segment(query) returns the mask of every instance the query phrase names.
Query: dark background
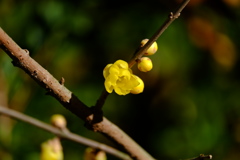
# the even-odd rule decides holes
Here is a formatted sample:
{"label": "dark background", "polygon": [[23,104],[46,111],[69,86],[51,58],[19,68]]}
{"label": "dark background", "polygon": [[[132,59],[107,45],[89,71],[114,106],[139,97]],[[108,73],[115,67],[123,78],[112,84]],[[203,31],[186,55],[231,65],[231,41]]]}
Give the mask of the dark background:
{"label": "dark background", "polygon": [[[191,0],[190,4],[184,10],[181,15],[163,34],[157,41],[159,48],[158,52],[150,57],[153,62],[153,70],[147,73],[140,73],[134,65],[133,72],[145,81],[145,90],[142,94],[121,96],[112,93],[108,98],[103,108],[105,116],[121,128],[157,159],[175,160],[194,157],[202,153],[207,154],[212,154],[215,160],[240,160],[240,85],[239,66],[240,28],[240,0],[234,0]],[[0,0],[0,25],[21,47],[30,51],[30,55],[58,79],[65,77],[65,86],[78,96],[81,100],[89,106],[93,106],[104,88],[103,68],[110,63],[114,63],[117,59],[129,60],[142,39],[151,37],[165,20],[171,11],[175,10],[179,4],[178,0],[165,1],[161,0],[137,1],[139,2],[100,0],[59,1],[49,0]],[[19,111],[48,123],[51,115],[58,113],[63,114],[68,122],[68,128],[73,132],[113,146],[110,141],[101,135],[88,130],[83,126],[83,122],[63,107],[53,98],[45,95],[45,90],[37,85],[31,78],[20,69],[13,67],[11,60],[4,52],[0,50],[0,104]],[[55,136],[23,122],[9,119],[0,115],[0,160],[39,160],[40,143]],[[77,160],[82,159],[85,146],[64,140],[63,145],[66,160]],[[116,159],[109,155],[108,159]]]}

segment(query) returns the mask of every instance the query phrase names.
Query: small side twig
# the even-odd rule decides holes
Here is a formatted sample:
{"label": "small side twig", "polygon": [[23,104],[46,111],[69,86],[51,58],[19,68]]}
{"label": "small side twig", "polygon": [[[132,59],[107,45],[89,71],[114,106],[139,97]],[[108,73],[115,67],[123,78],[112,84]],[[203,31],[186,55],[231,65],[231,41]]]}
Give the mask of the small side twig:
{"label": "small side twig", "polygon": [[[148,159],[150,160],[155,159],[139,145],[129,136],[118,127],[106,118],[102,117],[101,121],[98,121],[100,117],[96,117],[92,110],[85,104],[76,96],[69,90],[64,86],[45,69],[27,54],[26,55],[26,51],[21,48],[3,31],[0,26],[0,46],[12,59],[15,65],[23,70],[34,80],[40,85],[47,90],[47,93],[55,98],[67,109],[80,118],[84,121],[87,127],[93,131],[98,132],[105,136],[114,142],[120,147],[126,151],[130,156],[140,160],[144,160]],[[95,121],[95,123],[92,122]]]}
{"label": "small side twig", "polygon": [[133,58],[129,61],[129,66],[130,68],[135,64],[137,60],[141,58],[150,46],[157,40],[168,27],[173,21],[179,17],[182,11],[186,6],[189,2],[191,0],[184,0],[180,5],[180,7],[173,13],[174,12],[170,12],[170,14],[167,19],[157,31],[149,40],[148,42],[135,53]]}
{"label": "small side twig", "polygon": [[1,106],[0,107],[0,114],[3,114],[9,116],[27,123],[37,127],[54,134],[59,137],[62,138],[87,146],[101,150],[112,155],[121,159],[128,160],[132,160],[128,155],[114,148],[109,146],[95,141],[81,136],[70,132],[71,131],[66,132],[62,130],[45,123],[42,122],[36,119],[21,113],[5,107]]}
{"label": "small side twig", "polygon": [[[191,0],[184,0],[180,5],[180,6],[174,13],[172,12],[171,11],[168,17],[162,25],[157,31],[149,40],[144,46],[139,48],[133,56],[128,63],[130,68],[142,57],[147,50],[162,34],[168,27],[173,21],[179,17],[182,11],[186,6],[189,2]],[[97,101],[96,105],[94,106],[96,109],[101,110],[104,104],[106,99],[109,94],[104,90]]]}
{"label": "small side twig", "polygon": [[[104,117],[103,116],[102,121],[95,123],[90,123],[94,121],[94,116],[92,110],[86,105],[69,90],[64,86],[57,81],[50,73],[29,56],[26,51],[19,47],[0,27],[0,46],[12,59],[14,65],[20,68],[25,71],[28,75],[40,85],[44,88],[66,108],[87,123],[89,123],[92,130],[100,133],[107,137],[124,149],[132,157],[136,159],[143,160],[153,160],[154,158],[140,146],[129,136],[124,132],[117,126]],[[129,61],[129,66],[134,64],[136,59],[144,53],[151,45],[162,33],[179,14],[189,1],[190,0],[185,0],[180,6],[178,10],[174,13],[172,17],[166,21],[165,29],[161,29],[162,27],[159,30],[148,42],[148,43],[137,52],[136,57]]]}
{"label": "small side twig", "polygon": [[201,154],[197,157],[188,159],[185,160],[203,160],[212,159],[212,155],[207,155]]}

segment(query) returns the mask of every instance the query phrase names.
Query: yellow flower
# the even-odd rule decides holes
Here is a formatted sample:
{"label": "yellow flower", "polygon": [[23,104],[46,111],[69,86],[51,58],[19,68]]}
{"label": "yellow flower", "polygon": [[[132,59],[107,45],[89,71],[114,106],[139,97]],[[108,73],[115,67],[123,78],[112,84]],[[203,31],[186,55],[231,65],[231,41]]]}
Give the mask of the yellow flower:
{"label": "yellow flower", "polygon": [[121,95],[124,95],[129,94],[132,89],[136,87],[140,84],[138,80],[135,75],[133,75],[131,70],[128,66],[128,63],[122,60],[118,60],[113,64],[109,64],[104,68],[103,73],[105,79],[105,83],[104,84],[106,89],[108,93],[112,93],[113,89],[117,94]]}

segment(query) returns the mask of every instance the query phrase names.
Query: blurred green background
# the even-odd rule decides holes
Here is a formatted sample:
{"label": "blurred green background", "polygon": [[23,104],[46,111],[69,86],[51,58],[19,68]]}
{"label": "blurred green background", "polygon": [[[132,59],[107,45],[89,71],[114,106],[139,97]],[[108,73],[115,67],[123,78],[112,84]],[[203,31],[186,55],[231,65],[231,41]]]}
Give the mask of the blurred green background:
{"label": "blurred green background", "polygon": [[[221,160],[240,160],[240,78],[239,73],[240,65],[239,60],[240,38],[240,0],[191,0],[190,4],[184,10],[181,15],[163,34],[158,40],[159,49],[157,53],[151,56],[154,65],[153,70],[147,73],[140,73],[134,65],[133,72],[143,79],[145,83],[145,92],[138,95],[119,96],[114,93],[109,96],[104,107],[104,115],[127,133],[152,155],[158,159],[174,160],[195,157],[202,153],[207,154],[212,154],[214,159]],[[0,25],[21,47],[30,51],[30,55],[58,79],[65,77],[65,86],[78,96],[88,106],[93,106],[104,88],[102,70],[107,64],[112,63],[119,59],[129,60],[142,39],[149,38],[165,20],[170,12],[177,8],[180,0],[158,0],[140,1],[136,2],[130,1],[90,0],[68,1],[40,0],[0,0]],[[21,70],[13,66],[9,57],[1,49],[0,54],[0,104],[34,117],[48,123],[51,115],[58,113],[63,114],[67,119],[69,129],[73,132],[113,146],[110,141],[101,135],[88,130],[83,126],[83,122],[63,107],[54,98],[45,95],[45,90],[40,87]],[[0,160],[39,160],[40,143],[55,136],[25,123],[0,116]],[[63,145],[66,160],[77,160],[82,159],[85,146],[64,140]],[[117,159],[109,155],[107,159]]]}

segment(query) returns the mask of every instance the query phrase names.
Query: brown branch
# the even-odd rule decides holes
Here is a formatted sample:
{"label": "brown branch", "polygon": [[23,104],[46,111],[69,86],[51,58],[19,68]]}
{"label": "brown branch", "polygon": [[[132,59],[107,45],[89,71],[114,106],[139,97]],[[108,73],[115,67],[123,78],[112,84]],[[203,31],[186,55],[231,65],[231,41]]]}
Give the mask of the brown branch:
{"label": "brown branch", "polygon": [[[129,155],[135,159],[144,160],[150,160],[155,159],[150,155],[141,147],[125,133],[119,128],[104,117],[91,109],[82,102],[64,86],[57,81],[50,73],[29,56],[29,52],[26,50],[20,48],[0,27],[0,46],[12,59],[14,65],[22,69],[33,79],[44,88],[46,89],[48,93],[57,99],[62,105],[80,118],[85,121],[87,126],[94,131],[99,132],[108,137],[115,142],[125,150]],[[185,0],[180,7],[175,13],[170,15],[163,28],[161,27],[157,33],[149,40],[147,44],[139,50],[134,58],[129,62],[129,66],[132,66],[135,62],[151,45],[162,33],[171,23],[175,19],[180,15],[180,13],[189,1],[190,0]],[[104,105],[104,101],[99,104]]]}
{"label": "brown branch", "polygon": [[157,31],[149,40],[148,42],[135,53],[133,57],[129,62],[129,66],[130,68],[135,64],[137,60],[141,58],[150,46],[157,40],[168,27],[173,21],[179,17],[182,11],[186,6],[189,2],[191,0],[184,0],[180,5],[180,7],[173,13],[174,12],[170,12],[170,14],[167,19]]}
{"label": "brown branch", "polygon": [[0,107],[0,115],[1,113],[14,118],[22,121],[37,127],[54,134],[59,137],[78,143],[98,149],[106,152],[107,153],[112,155],[121,159],[128,160],[132,160],[128,155],[114,148],[109,146],[95,141],[81,136],[70,132],[69,131],[65,132],[64,131],[50,125],[42,122],[36,119],[21,113],[5,107],[1,106]]}
{"label": "brown branch", "polygon": [[119,128],[107,119],[103,117],[99,117],[96,113],[93,113],[91,109],[82,102],[64,86],[59,83],[49,72],[40,65],[33,59],[31,58],[26,50],[22,49],[0,28],[0,47],[11,57],[13,61],[12,63],[16,66],[22,69],[33,79],[44,88],[46,89],[48,93],[57,99],[62,105],[80,118],[85,121],[87,126],[94,131],[99,132],[108,137],[114,142],[118,144],[122,148],[132,157],[136,159],[143,160],[150,160],[154,158],[150,155],[131,138]]}
{"label": "brown branch", "polygon": [[200,154],[200,156],[194,158],[186,159],[187,160],[203,160],[212,159],[212,155],[208,155]]}
{"label": "brown branch", "polygon": [[[168,27],[173,21],[179,17],[182,11],[186,6],[189,2],[191,0],[184,0],[180,5],[180,7],[173,13],[174,12],[170,12],[170,14],[163,24],[160,27],[157,31],[149,40],[143,47],[139,47],[131,59],[128,63],[130,68],[135,64],[137,60],[141,58],[147,50],[162,34]],[[100,96],[95,106],[93,107],[96,109],[101,110],[101,109],[103,106],[108,95],[109,95],[107,91],[105,89]]]}

